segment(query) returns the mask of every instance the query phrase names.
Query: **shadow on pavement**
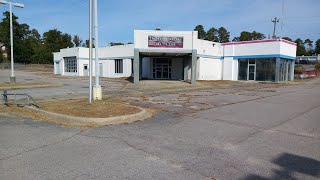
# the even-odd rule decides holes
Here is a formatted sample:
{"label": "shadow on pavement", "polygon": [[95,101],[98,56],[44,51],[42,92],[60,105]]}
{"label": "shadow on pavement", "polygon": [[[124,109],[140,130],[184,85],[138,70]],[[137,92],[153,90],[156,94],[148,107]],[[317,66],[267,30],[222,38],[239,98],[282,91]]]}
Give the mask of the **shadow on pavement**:
{"label": "shadow on pavement", "polygon": [[281,179],[299,179],[293,176],[295,172],[300,173],[311,176],[317,178],[319,178],[320,172],[320,161],[306,157],[290,154],[286,153],[282,153],[279,157],[276,158],[271,162],[281,167],[281,169],[273,171],[273,176],[269,178],[260,176],[259,175],[251,174],[244,178],[244,180],[262,180]]}

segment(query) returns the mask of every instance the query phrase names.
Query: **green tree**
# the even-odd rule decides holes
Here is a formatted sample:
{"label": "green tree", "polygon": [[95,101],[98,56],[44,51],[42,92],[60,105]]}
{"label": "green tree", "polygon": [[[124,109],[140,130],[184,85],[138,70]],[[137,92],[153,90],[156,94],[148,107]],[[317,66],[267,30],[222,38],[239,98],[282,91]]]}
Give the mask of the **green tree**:
{"label": "green tree", "polygon": [[290,38],[288,37],[284,37],[281,39],[287,40],[292,42],[294,41]]}
{"label": "green tree", "polygon": [[1,52],[0,57],[0,63],[1,63],[5,62],[5,58]]}
{"label": "green tree", "polygon": [[234,37],[232,41],[235,42],[239,42],[240,41],[240,37]]}
{"label": "green tree", "polygon": [[305,39],[304,44],[307,46],[306,51],[306,55],[310,55],[309,56],[313,55],[313,41],[312,41],[309,39]]}
{"label": "green tree", "polygon": [[[41,36],[37,30],[35,29],[30,29],[29,25],[25,24],[20,24],[18,21],[18,17],[13,14],[13,30],[14,52],[14,61],[20,63],[33,63],[34,59],[36,56],[35,54],[41,43]],[[11,55],[10,42],[10,31],[9,27],[10,27],[9,21],[10,16],[9,12],[5,12],[3,13],[4,17],[0,24],[0,42],[3,42],[3,44],[6,48],[7,54],[8,54],[8,58],[9,60]]]}
{"label": "green tree", "polygon": [[318,39],[315,43],[315,54],[319,55],[320,53],[320,39]]}
{"label": "green tree", "polygon": [[60,31],[56,29],[55,29],[47,31],[43,35],[43,44],[39,48],[37,51],[37,55],[38,63],[52,63],[52,61],[53,57],[52,52],[57,52],[61,49],[64,48],[73,47],[72,39],[71,35],[67,34],[68,33],[63,33]]}
{"label": "green tree", "polygon": [[223,27],[220,27],[218,30],[218,42],[223,43],[231,41],[229,40],[230,36],[230,32],[226,31],[228,30]]}
{"label": "green tree", "polygon": [[239,39],[239,41],[248,41],[252,40],[251,35],[251,33],[246,31],[242,31],[244,32],[241,32]]}
{"label": "green tree", "polygon": [[[89,48],[89,43],[90,45],[89,40],[86,40],[84,44],[81,46],[88,48]],[[93,48],[95,48],[94,43],[92,45]]]}
{"label": "green tree", "polygon": [[82,42],[81,38],[77,35],[74,35],[73,38],[73,42],[75,47],[80,47],[82,43]]}
{"label": "green tree", "polygon": [[124,45],[124,43],[118,42],[110,42],[110,46],[115,46]]}
{"label": "green tree", "polygon": [[216,42],[219,42],[218,31],[216,28],[213,27],[209,29],[206,33],[205,41],[206,40],[212,41]]}
{"label": "green tree", "polygon": [[297,56],[307,55],[306,54],[306,49],[304,45],[304,41],[301,39],[299,38],[295,40],[295,42],[297,45]]}
{"label": "green tree", "polygon": [[206,33],[204,29],[203,25],[197,25],[194,30],[194,31],[198,31],[198,38],[201,39],[205,39],[206,37]]}
{"label": "green tree", "polygon": [[252,32],[243,31],[243,33],[242,31],[239,37],[236,37],[232,40],[235,41],[247,41],[258,40],[262,40],[266,38],[264,34],[254,31]]}
{"label": "green tree", "polygon": [[264,34],[254,31],[251,33],[251,39],[254,40],[262,40],[266,38]]}

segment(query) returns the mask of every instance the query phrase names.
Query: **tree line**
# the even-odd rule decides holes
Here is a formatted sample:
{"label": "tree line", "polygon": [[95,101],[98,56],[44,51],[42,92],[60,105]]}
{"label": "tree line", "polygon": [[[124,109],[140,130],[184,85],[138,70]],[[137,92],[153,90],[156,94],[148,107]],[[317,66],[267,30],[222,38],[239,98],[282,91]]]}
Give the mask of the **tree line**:
{"label": "tree line", "polygon": [[[41,64],[51,64],[53,60],[53,52],[58,52],[61,48],[76,47],[89,47],[89,40],[84,41],[77,35],[71,35],[67,33],[62,32],[57,29],[48,30],[41,35],[36,29],[31,29],[28,24],[20,24],[18,21],[18,17],[13,14],[13,30],[14,52],[14,58],[15,62],[19,63],[23,63],[30,64],[28,63]],[[3,13],[4,18],[0,21],[0,62],[9,62],[11,54],[10,53],[10,15],[8,11]],[[111,46],[124,44],[122,43],[115,43],[111,42],[110,44]],[[5,52],[3,52],[3,47],[5,47]],[[3,56],[6,52],[7,57]]]}
{"label": "tree line", "polygon": [[[226,28],[222,27],[218,28],[212,27],[207,30],[208,31],[205,30],[203,25],[198,25],[193,29],[198,32],[198,38],[201,39],[217,42],[223,43],[230,42],[230,33]],[[300,38],[298,38],[294,40],[289,37],[282,37],[282,39],[288,40],[296,43],[297,45],[297,56],[303,56],[301,55],[310,56],[320,54],[320,39],[319,39],[315,41],[315,46],[313,41],[309,39],[304,40]],[[242,31],[239,36],[233,38],[232,41],[235,42],[243,41],[260,40],[266,39],[266,36],[262,33],[254,31],[253,32],[243,31]]]}
{"label": "tree line", "polygon": [[[62,32],[57,29],[52,29],[45,32],[41,35],[36,29],[31,29],[28,24],[20,24],[18,21],[18,17],[13,14],[13,19],[14,55],[14,60],[18,63],[52,64],[53,56],[52,52],[58,52],[61,48],[76,47],[89,47],[89,40],[84,41],[77,35],[72,35]],[[3,15],[4,16],[0,23],[0,62],[8,62],[10,58],[10,16],[9,12],[4,12]],[[230,33],[225,27],[216,28],[212,27],[206,31],[202,25],[197,25],[194,30],[198,31],[198,37],[201,39],[217,42],[225,43],[230,41]],[[309,39],[303,40],[299,38],[293,41],[297,43],[297,55],[307,55],[320,54],[320,38],[315,42],[315,46],[313,48],[313,42]],[[254,31],[252,32],[242,31],[238,37],[234,37],[232,41],[240,41],[261,40],[267,38],[264,34]],[[133,43],[111,42],[108,44],[111,46],[129,44]],[[292,41],[289,37],[282,38]],[[3,47],[5,47],[5,52],[3,52]],[[159,27],[157,30],[161,30]],[[6,53],[6,58],[4,55]]]}

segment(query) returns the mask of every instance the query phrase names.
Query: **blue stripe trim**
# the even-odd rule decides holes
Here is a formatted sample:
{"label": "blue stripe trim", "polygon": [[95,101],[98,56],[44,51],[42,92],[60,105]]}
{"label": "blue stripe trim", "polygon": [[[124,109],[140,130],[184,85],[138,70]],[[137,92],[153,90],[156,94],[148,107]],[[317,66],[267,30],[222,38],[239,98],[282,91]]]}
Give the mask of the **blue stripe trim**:
{"label": "blue stripe trim", "polygon": [[296,57],[289,56],[280,54],[269,54],[267,55],[252,55],[236,56],[223,56],[226,57],[231,57],[235,59],[244,59],[259,58],[283,58],[287,59],[296,60]]}

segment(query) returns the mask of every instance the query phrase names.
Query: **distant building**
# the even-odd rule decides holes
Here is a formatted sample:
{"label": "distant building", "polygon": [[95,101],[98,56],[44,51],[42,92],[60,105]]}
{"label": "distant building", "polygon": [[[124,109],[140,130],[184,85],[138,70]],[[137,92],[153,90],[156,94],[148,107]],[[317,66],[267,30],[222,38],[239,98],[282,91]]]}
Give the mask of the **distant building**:
{"label": "distant building", "polygon": [[1,53],[3,57],[7,58],[7,54],[6,49],[3,43],[0,43],[0,53]]}
{"label": "distant building", "polygon": [[316,55],[318,56],[297,56],[296,63],[297,64],[315,64],[320,63],[320,54]]}
{"label": "distant building", "polygon": [[[99,69],[101,77],[108,77],[112,78],[133,76],[134,83],[138,83],[142,79],[173,80],[182,80],[194,83],[198,80],[228,80],[267,81],[284,81],[293,80],[294,76],[294,60],[296,60],[296,43],[291,42],[283,39],[274,39],[251,41],[221,43],[198,39],[198,31],[166,31],[144,30],[134,30],[134,44],[99,48]],[[88,48],[79,47],[62,49],[58,52],[54,52],[54,73],[69,76],[89,76],[89,52]],[[95,65],[91,69],[95,72]]]}

